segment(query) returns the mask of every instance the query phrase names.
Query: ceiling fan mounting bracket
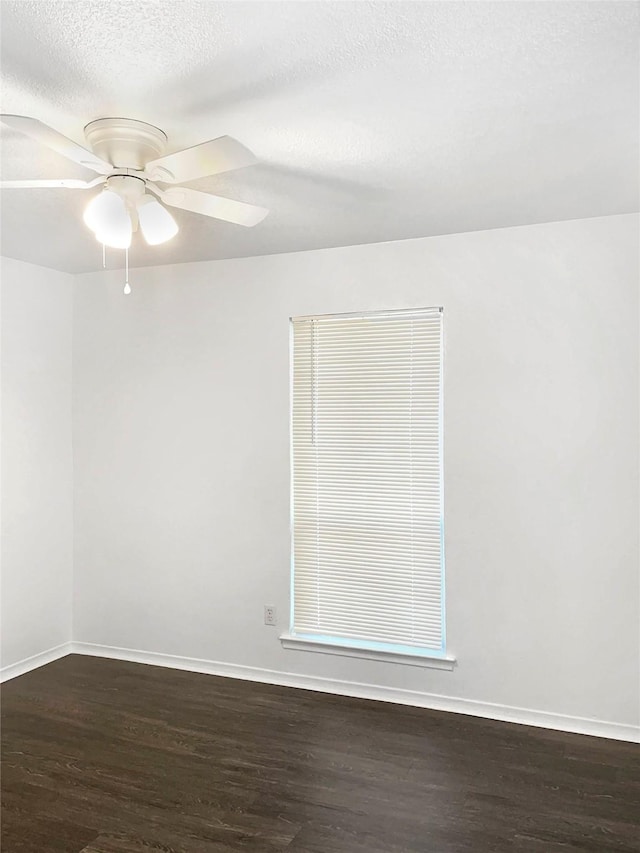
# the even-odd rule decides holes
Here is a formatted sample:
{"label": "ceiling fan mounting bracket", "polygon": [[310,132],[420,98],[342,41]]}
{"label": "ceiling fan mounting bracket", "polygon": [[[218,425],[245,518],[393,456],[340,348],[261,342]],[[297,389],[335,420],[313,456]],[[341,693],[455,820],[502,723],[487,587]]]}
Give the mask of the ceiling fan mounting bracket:
{"label": "ceiling fan mounting bracket", "polygon": [[109,162],[116,168],[143,170],[146,163],[159,157],[164,153],[168,137],[161,129],[141,121],[124,118],[102,118],[89,123],[84,129],[85,138],[91,149],[96,155]]}

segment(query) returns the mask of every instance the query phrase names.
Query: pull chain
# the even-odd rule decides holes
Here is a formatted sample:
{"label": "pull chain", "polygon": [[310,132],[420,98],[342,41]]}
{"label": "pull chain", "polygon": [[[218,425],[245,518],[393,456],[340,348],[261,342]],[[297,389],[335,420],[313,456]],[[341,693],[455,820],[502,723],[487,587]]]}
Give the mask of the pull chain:
{"label": "pull chain", "polygon": [[129,282],[129,252],[128,247],[125,251],[125,281],[124,294],[128,296],[131,292],[131,288]]}
{"label": "pull chain", "polygon": [[102,264],[104,270],[106,267],[106,246],[103,242],[102,247]]}

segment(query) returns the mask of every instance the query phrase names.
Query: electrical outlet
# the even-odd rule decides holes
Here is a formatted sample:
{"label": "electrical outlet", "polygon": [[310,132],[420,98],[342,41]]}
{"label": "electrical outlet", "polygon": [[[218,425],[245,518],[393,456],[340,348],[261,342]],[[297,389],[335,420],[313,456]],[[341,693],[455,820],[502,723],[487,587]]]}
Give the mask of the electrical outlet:
{"label": "electrical outlet", "polygon": [[277,617],[276,608],[273,606],[264,606],[264,624],[266,625],[275,626],[277,623]]}

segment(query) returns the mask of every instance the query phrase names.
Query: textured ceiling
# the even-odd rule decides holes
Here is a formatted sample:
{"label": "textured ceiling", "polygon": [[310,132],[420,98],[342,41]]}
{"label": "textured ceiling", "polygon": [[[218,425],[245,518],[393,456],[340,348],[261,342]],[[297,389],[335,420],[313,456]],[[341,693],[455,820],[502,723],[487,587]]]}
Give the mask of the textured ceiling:
{"label": "textured ceiling", "polygon": [[[271,216],[252,230],[177,211],[181,232],[169,244],[149,249],[138,236],[131,251],[132,266],[294,251],[625,212],[638,209],[638,4],[627,2],[351,2],[133,2],[37,0],[1,1],[2,111],[34,116],[82,143],[85,123],[109,115],[137,118],[165,129],[171,151],[223,134],[233,135],[253,150],[262,163],[221,177],[192,182],[191,186],[271,208]],[[5,190],[2,195],[2,253],[71,272],[101,268],[101,251],[80,219],[89,196],[78,190]],[[2,130],[2,166],[5,179],[95,176],[19,135]],[[109,266],[121,266],[122,253],[111,252]]]}

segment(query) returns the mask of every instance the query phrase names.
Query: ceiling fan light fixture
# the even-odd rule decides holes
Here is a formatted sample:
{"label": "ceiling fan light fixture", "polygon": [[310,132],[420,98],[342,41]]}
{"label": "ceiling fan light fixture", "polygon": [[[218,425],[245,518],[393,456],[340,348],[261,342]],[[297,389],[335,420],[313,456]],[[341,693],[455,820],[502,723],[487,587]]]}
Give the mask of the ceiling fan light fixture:
{"label": "ceiling fan light fixture", "polygon": [[106,189],[91,200],[85,209],[83,217],[85,224],[95,233],[98,241],[113,248],[127,248],[131,245],[132,231],[132,222],[124,201],[118,194]]}
{"label": "ceiling fan light fixture", "polygon": [[172,239],[178,232],[179,228],[177,222],[165,207],[154,198],[147,194],[140,199],[137,206],[140,228],[146,242],[150,245],[158,245]]}
{"label": "ceiling fan light fixture", "polygon": [[95,231],[99,229],[104,221],[115,213],[117,215],[123,206],[122,199],[113,192],[106,189],[104,189],[90,200],[84,209],[83,219],[85,223],[91,230]]}

